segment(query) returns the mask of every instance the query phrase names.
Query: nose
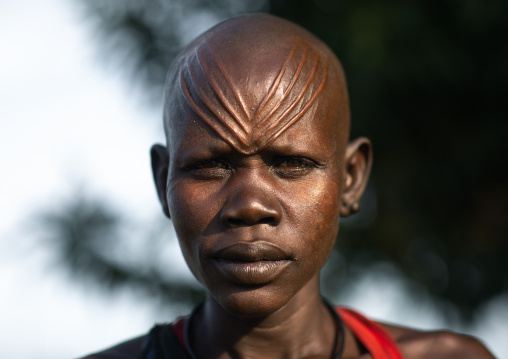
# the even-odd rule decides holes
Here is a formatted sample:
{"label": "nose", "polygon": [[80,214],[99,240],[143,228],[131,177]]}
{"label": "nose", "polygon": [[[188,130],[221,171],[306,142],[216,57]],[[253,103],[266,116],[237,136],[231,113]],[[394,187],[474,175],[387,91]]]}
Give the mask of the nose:
{"label": "nose", "polygon": [[221,219],[223,224],[229,228],[234,227],[251,226],[259,224],[267,224],[273,226],[280,224],[282,213],[282,209],[280,204],[275,195],[264,189],[256,187],[249,187],[245,186],[237,191],[229,197],[221,211]]}

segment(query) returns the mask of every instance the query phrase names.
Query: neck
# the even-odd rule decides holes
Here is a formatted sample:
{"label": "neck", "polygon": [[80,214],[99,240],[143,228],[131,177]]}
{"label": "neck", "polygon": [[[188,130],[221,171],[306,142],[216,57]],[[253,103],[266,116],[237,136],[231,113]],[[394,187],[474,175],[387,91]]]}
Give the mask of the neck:
{"label": "neck", "polygon": [[211,296],[207,297],[205,304],[196,314],[191,324],[190,343],[197,358],[227,359],[232,358],[324,358],[329,359],[335,350],[334,346],[337,330],[335,321],[319,295],[318,278],[314,278],[281,308],[275,312],[262,318],[240,318],[232,315],[224,310]]}

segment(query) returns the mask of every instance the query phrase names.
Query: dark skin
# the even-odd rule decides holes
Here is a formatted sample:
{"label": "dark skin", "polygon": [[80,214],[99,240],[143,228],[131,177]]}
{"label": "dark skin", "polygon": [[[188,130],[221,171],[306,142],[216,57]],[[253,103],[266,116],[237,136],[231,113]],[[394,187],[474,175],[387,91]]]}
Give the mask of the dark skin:
{"label": "dark skin", "polygon": [[[330,254],[339,230],[339,218],[356,212],[368,179],[372,160],[372,149],[368,139],[362,138],[349,142],[349,111],[345,81],[339,61],[320,41],[294,24],[266,15],[255,15],[234,19],[220,25],[199,38],[181,53],[170,70],[165,111],[167,146],[154,145],[151,152],[154,177],[161,204],[166,215],[172,218],[183,254],[190,269],[207,291],[205,303],[190,322],[190,345],[198,358],[331,358],[341,343],[334,344],[342,334],[321,299],[319,291],[319,272]],[[382,324],[397,342],[405,358],[494,358],[481,343],[473,338],[446,332],[424,332],[386,324]],[[136,358],[143,336],[87,358]],[[350,330],[346,328],[344,358],[372,358],[358,343]]]}

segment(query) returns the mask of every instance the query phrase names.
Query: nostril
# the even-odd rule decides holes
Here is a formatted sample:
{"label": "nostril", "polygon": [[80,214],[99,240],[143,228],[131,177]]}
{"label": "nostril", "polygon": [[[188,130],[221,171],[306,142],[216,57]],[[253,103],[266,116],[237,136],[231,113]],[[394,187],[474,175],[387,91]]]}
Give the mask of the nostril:
{"label": "nostril", "polygon": [[227,222],[232,226],[244,226],[260,224],[273,224],[275,221],[275,217],[270,216],[268,217],[264,217],[256,221],[248,221],[243,219],[237,218],[231,217],[233,218],[228,218]]}
{"label": "nostril", "polygon": [[266,217],[261,219],[255,224],[271,224],[275,222],[275,218],[273,217]]}
{"label": "nostril", "polygon": [[229,224],[233,225],[234,226],[238,226],[245,225],[244,221],[240,220],[242,219],[234,218],[229,218],[228,220]]}

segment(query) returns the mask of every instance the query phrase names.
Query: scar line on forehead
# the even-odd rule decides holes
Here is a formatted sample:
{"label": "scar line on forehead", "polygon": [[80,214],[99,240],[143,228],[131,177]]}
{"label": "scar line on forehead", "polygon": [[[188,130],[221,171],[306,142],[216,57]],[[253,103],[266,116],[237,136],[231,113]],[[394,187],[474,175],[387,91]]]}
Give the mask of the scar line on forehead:
{"label": "scar line on forehead", "polygon": [[[313,61],[309,61],[308,48],[297,43],[292,49],[266,94],[255,108],[254,112],[250,116],[239,91],[223,68],[216,59],[210,47],[206,46],[199,47],[180,71],[180,84],[181,92],[190,108],[212,129],[225,141],[240,152],[249,153],[272,142],[283,132],[303,116],[316,100],[324,87],[328,68],[328,64],[323,62],[318,53],[314,52]],[[274,96],[279,92],[280,96]]]}

